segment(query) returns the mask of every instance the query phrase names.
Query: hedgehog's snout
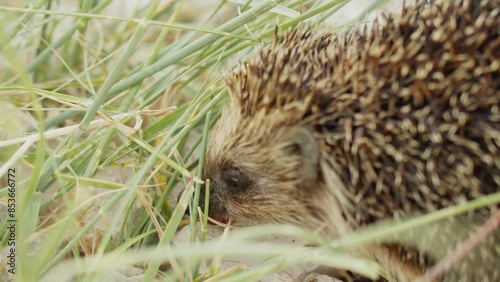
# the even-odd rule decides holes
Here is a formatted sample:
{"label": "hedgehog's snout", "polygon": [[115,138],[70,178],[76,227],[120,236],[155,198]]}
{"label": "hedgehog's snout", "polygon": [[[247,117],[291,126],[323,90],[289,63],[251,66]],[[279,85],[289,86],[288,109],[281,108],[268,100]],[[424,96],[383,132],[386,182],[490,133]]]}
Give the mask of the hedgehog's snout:
{"label": "hedgehog's snout", "polygon": [[[204,208],[205,197],[204,193],[205,189],[205,184],[202,184],[200,188],[200,196],[198,206],[199,207],[203,210]],[[177,198],[177,203],[179,203],[181,198],[181,197],[185,191],[185,189],[183,189],[178,193]],[[185,215],[190,215],[190,210],[188,207],[185,212]],[[195,194],[194,190],[193,193],[192,198],[194,198],[194,192]]]}
{"label": "hedgehog's snout", "polygon": [[[221,200],[220,189],[217,189],[218,186],[216,181],[211,181],[212,184],[210,190],[209,207],[208,216],[220,221],[226,218],[226,210],[223,204],[223,200]],[[203,212],[205,206],[205,189],[206,187],[204,183],[200,188],[200,194],[197,208],[199,207]],[[186,189],[182,189],[177,196],[177,203],[179,202],[181,197],[185,190]],[[190,215],[190,210],[188,207],[185,212],[185,215]],[[193,198],[195,192],[193,192]]]}

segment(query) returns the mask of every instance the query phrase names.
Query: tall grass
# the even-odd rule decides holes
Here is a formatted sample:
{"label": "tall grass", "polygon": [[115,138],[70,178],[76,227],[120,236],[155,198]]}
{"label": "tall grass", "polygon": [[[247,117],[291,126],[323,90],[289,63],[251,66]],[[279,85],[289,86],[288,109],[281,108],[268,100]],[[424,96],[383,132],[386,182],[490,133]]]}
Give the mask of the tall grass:
{"label": "tall grass", "polygon": [[[364,233],[336,242],[330,242],[294,227],[255,227],[223,236],[224,242],[200,244],[198,238],[205,238],[207,219],[191,207],[191,244],[177,247],[172,241],[177,231],[184,225],[183,215],[193,197],[198,202],[201,185],[201,164],[209,129],[215,122],[227,94],[223,82],[223,76],[237,60],[252,52],[254,46],[271,41],[276,25],[280,32],[304,22],[316,23],[334,14],[347,0],[311,1],[223,1],[202,14],[184,1],[164,1],[154,0],[127,4],[132,10],[131,14],[117,16],[112,12],[121,7],[109,0],[98,1],[84,0],[70,4],[49,0],[38,0],[28,5],[20,1],[2,1],[0,8],[0,156],[2,181],[0,191],[0,247],[6,251],[9,240],[7,204],[9,196],[8,169],[15,168],[16,204],[16,248],[15,275],[9,274],[4,252],[0,261],[0,280],[31,281],[67,281],[75,276],[80,281],[93,281],[114,270],[133,265],[143,281],[199,280],[205,278],[227,281],[251,281],[300,263],[312,263],[352,269],[373,278],[380,272],[376,264],[350,257],[342,249],[373,239],[373,232]],[[252,240],[265,234],[291,235],[318,243],[316,248],[293,247],[285,244],[266,244]],[[239,266],[223,271],[217,268],[221,258],[253,257],[263,260],[251,268]],[[211,258],[214,262],[209,273],[199,274],[200,262]],[[177,195],[179,187],[186,188],[175,206]],[[202,230],[199,235],[195,223],[201,219]],[[486,200],[499,202],[497,197]],[[391,232],[384,227],[380,232]]]}

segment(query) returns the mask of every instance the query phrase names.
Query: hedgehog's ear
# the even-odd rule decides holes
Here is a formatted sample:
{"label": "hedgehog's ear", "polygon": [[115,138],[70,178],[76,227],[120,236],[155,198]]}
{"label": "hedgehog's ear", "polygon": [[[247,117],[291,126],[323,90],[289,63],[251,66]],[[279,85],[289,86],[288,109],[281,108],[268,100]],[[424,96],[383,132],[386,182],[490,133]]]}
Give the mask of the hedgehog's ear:
{"label": "hedgehog's ear", "polygon": [[290,154],[298,154],[302,157],[303,163],[303,176],[304,180],[311,181],[315,180],[317,176],[317,166],[319,154],[318,144],[311,131],[303,127],[294,127],[286,129],[282,137],[284,141],[288,144],[285,149],[285,153]]}

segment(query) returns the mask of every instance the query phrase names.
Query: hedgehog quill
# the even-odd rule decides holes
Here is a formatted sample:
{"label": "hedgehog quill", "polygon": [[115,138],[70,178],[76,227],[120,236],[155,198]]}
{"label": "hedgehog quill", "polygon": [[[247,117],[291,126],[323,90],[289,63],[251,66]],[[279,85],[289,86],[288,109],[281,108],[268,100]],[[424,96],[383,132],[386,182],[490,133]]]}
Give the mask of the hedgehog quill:
{"label": "hedgehog quill", "polygon": [[[500,0],[469,1],[465,0],[432,4],[405,5],[401,15],[381,17],[369,30],[358,30],[335,33],[307,27],[300,27],[276,38],[271,47],[259,49],[247,62],[240,64],[226,80],[231,94],[229,102],[211,133],[205,158],[204,177],[212,181],[209,210],[209,216],[222,221],[232,218],[237,224],[290,223],[321,231],[332,238],[343,236],[371,223],[416,214],[424,214],[500,191]],[[358,255],[373,259],[381,264],[396,281],[413,281],[484,222],[498,205],[439,223],[432,231],[414,236],[410,243],[382,244],[356,251]],[[498,229],[485,242],[442,277],[443,281],[500,281],[500,233]]]}

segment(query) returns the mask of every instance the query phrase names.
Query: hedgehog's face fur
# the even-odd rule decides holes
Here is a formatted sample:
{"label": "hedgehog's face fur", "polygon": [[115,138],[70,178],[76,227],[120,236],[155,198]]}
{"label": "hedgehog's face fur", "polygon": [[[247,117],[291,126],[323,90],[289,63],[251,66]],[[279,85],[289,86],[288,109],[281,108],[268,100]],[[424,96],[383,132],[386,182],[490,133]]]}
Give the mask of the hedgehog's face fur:
{"label": "hedgehog's face fur", "polygon": [[[319,179],[317,164],[319,151],[311,131],[298,126],[291,126],[278,120],[270,122],[265,120],[267,126],[262,126],[258,119],[265,119],[268,113],[261,111],[249,118],[242,117],[241,112],[233,111],[240,108],[230,104],[223,113],[221,119],[213,130],[205,158],[205,178],[211,180],[209,212],[210,216],[223,222],[231,218],[237,224],[248,224],[278,222],[299,223],[298,217],[302,218],[314,210],[308,210],[303,200],[307,198],[303,193],[308,193]],[[274,113],[280,116],[284,113]],[[234,99],[231,103],[238,102]]]}

